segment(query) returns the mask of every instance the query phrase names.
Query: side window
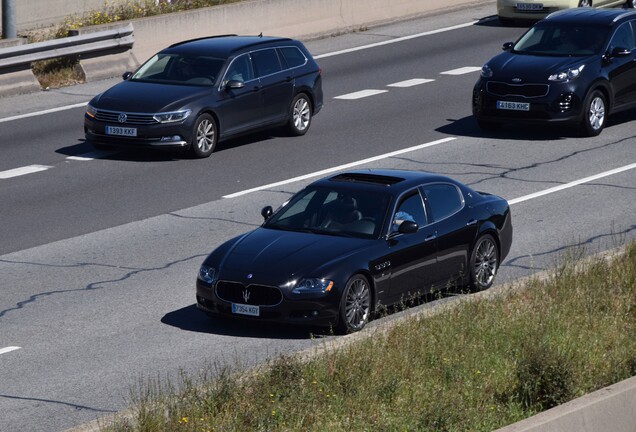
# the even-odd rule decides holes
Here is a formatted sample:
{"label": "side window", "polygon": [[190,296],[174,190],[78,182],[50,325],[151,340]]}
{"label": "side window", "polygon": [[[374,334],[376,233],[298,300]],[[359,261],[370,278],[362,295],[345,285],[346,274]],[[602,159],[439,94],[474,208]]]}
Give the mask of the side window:
{"label": "side window", "polygon": [[422,226],[426,224],[426,219],[422,197],[417,190],[412,193],[401,199],[401,200],[396,209],[392,222],[392,232],[396,232],[402,222],[406,220],[416,222],[418,226]]}
{"label": "side window", "polygon": [[461,209],[463,204],[462,196],[459,191],[454,185],[448,184],[433,184],[423,186],[423,190],[429,205],[429,207],[433,221],[438,221],[447,217],[455,213]]}
{"label": "side window", "polygon": [[630,23],[624,23],[617,29],[611,39],[609,48],[610,52],[614,49],[618,47],[633,50],[635,46],[634,35]]}
{"label": "side window", "polygon": [[282,70],[276,49],[265,49],[252,52],[251,54],[254,65],[256,76],[261,77],[276,73]]}
{"label": "side window", "polygon": [[250,58],[248,54],[243,54],[233,60],[228,69],[225,76],[224,83],[226,83],[231,80],[236,80],[244,82],[252,80],[254,77],[252,68],[252,64]]}
{"label": "side window", "polygon": [[290,68],[296,67],[304,65],[307,60],[304,54],[296,47],[284,47],[279,49],[281,54],[286,63],[287,67]]}

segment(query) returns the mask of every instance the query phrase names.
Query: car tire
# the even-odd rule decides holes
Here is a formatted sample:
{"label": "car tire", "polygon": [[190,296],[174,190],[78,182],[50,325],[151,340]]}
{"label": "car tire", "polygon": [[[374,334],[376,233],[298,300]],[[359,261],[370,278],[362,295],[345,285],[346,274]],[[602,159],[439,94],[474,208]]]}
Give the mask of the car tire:
{"label": "car tire", "polygon": [[481,291],[489,288],[492,286],[498,267],[499,251],[495,240],[490,234],[486,234],[478,238],[472,250],[470,261],[470,286],[473,291]]}
{"label": "car tire", "polygon": [[308,130],[311,124],[312,116],[312,105],[307,95],[303,93],[299,93],[293,100],[290,107],[288,126],[290,133],[295,136],[300,136],[305,134]]}
{"label": "car tire", "polygon": [[210,156],[214,150],[218,139],[217,126],[213,117],[208,114],[202,114],[197,119],[194,126],[190,149],[194,157],[199,158],[205,158]]}
{"label": "car tire", "polygon": [[607,103],[605,95],[599,90],[593,90],[588,95],[585,100],[583,107],[583,115],[581,129],[583,136],[590,137],[596,136],[600,134],[604,127],[606,119]]}
{"label": "car tire", "polygon": [[338,328],[338,332],[342,334],[347,334],[362,330],[368,322],[371,314],[371,299],[372,297],[370,284],[365,276],[358,274],[350,278],[345,287],[340,303]]}
{"label": "car tire", "polygon": [[625,7],[628,8],[634,8],[634,0],[627,0],[625,3]]}

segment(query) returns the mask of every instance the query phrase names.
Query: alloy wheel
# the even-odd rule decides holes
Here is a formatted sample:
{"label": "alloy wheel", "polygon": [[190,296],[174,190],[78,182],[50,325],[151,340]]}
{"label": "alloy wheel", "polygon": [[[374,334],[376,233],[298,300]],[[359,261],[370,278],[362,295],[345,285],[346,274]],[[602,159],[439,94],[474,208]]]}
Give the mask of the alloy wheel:
{"label": "alloy wheel", "polygon": [[365,279],[361,277],[356,277],[350,284],[346,292],[345,297],[344,313],[348,328],[354,331],[361,330],[369,319],[371,298],[369,285]]}
{"label": "alloy wheel", "polygon": [[311,117],[311,110],[308,101],[304,97],[300,97],[296,102],[293,107],[293,119],[294,127],[300,132],[304,131],[309,125]]}
{"label": "alloy wheel", "polygon": [[475,282],[481,287],[488,287],[493,283],[497,268],[497,247],[493,240],[489,237],[484,237],[477,246],[475,253],[475,257],[473,265],[473,273],[475,278]]}

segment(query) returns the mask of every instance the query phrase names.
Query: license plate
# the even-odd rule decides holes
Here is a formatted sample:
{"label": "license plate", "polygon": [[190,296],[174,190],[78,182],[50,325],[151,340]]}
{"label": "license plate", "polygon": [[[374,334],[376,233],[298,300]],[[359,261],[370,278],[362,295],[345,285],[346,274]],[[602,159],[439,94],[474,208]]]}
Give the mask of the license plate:
{"label": "license plate", "polygon": [[133,137],[137,136],[137,129],[135,128],[118,127],[110,126],[106,126],[106,134],[108,135],[129,136]]}
{"label": "license plate", "polygon": [[528,11],[538,11],[543,10],[543,4],[541,3],[517,3],[515,7],[516,7],[517,10]]}
{"label": "license plate", "polygon": [[232,307],[232,313],[237,314],[253,316],[259,316],[260,314],[259,306],[248,305],[240,304],[234,304],[233,302]]}
{"label": "license plate", "polygon": [[505,110],[528,111],[530,110],[530,104],[528,103],[515,102],[505,101],[497,101],[497,106],[496,104],[497,109]]}

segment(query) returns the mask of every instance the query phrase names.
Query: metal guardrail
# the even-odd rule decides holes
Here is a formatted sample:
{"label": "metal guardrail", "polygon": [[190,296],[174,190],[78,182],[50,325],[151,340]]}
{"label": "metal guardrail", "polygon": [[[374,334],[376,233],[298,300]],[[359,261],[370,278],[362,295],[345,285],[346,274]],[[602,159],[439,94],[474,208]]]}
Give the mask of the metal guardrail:
{"label": "metal guardrail", "polygon": [[108,30],[88,33],[42,42],[28,44],[0,49],[0,74],[4,68],[13,68],[20,65],[26,65],[32,62],[37,61],[72,55],[79,55],[110,51],[119,48],[124,49],[132,47],[134,41],[133,34],[133,26],[131,22],[127,26]]}

